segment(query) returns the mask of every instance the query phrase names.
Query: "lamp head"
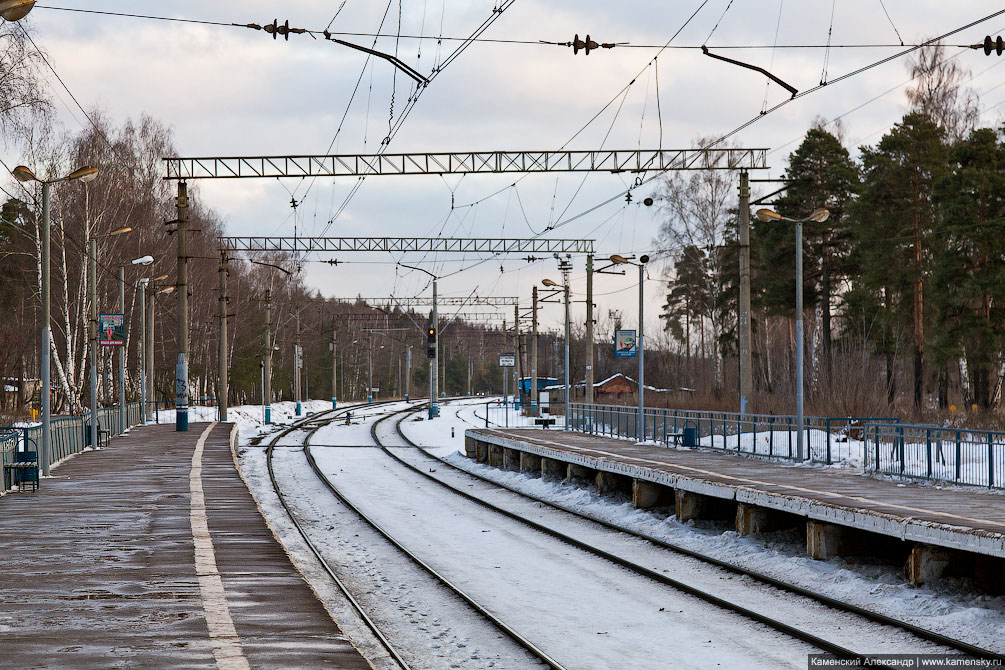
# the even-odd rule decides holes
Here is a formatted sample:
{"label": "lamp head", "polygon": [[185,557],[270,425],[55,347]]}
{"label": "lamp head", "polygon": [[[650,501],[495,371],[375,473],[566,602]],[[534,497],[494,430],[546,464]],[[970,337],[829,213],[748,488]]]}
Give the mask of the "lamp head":
{"label": "lamp head", "polygon": [[830,213],[828,209],[824,208],[819,208],[811,212],[807,219],[816,222],[821,223],[825,221],[829,218]]}
{"label": "lamp head", "polygon": [[18,21],[29,13],[35,4],[35,0],[0,0],[0,16],[7,21]]}
{"label": "lamp head", "polygon": [[107,236],[110,237],[116,236],[128,233],[132,231],[132,227],[126,226],[125,227],[121,227],[107,233]]}
{"label": "lamp head", "polygon": [[30,169],[23,165],[15,167],[11,174],[20,182],[39,181],[38,179]]}
{"label": "lamp head", "polygon": [[84,166],[70,173],[66,178],[69,181],[78,180],[85,183],[92,181],[97,177],[99,171],[99,167]]}
{"label": "lamp head", "polygon": [[163,274],[165,275],[162,275],[152,279],[152,281],[160,281],[165,280],[170,276],[167,274]]}
{"label": "lamp head", "polygon": [[755,212],[755,216],[762,222],[767,222],[780,220],[784,217],[770,209],[762,208],[764,209],[759,209]]}
{"label": "lamp head", "polygon": [[147,255],[143,257],[132,260],[131,263],[134,265],[144,265],[144,266],[152,264],[154,260],[152,256]]}
{"label": "lamp head", "polygon": [[615,264],[625,264],[629,262],[626,258],[620,255],[616,254],[612,254],[609,258],[610,261]]}
{"label": "lamp head", "polygon": [[555,287],[559,286],[557,283],[547,278],[546,278],[542,280],[542,284],[547,287]]}

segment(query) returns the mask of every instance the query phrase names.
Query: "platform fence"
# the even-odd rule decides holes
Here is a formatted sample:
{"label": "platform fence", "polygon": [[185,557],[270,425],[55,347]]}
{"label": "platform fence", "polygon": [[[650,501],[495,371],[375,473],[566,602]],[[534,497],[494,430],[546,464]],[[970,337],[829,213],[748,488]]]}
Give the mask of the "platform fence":
{"label": "platform fence", "polygon": [[528,403],[522,403],[510,397],[507,401],[499,400],[494,400],[484,403],[480,408],[475,410],[476,418],[484,420],[484,427],[489,428],[564,428],[565,418],[561,413],[565,406],[561,403],[541,403],[536,413],[532,413]]}
{"label": "platform fence", "polygon": [[[90,411],[80,416],[60,416],[51,419],[51,445],[50,464],[55,465],[73,454],[79,453],[90,446]],[[0,427],[0,451],[5,466],[15,459],[15,451],[39,451],[42,443],[42,428],[40,423],[25,427]],[[99,408],[97,415],[99,428],[102,432],[102,439],[122,434],[125,430],[142,422],[140,402],[127,403],[124,417],[118,406]],[[5,481],[3,485],[6,491],[10,486],[10,482]]]}
{"label": "platform fence", "polygon": [[942,482],[1005,489],[1005,432],[949,428],[923,424],[896,424],[877,422],[866,425],[867,447],[865,454],[865,466],[867,470],[898,476]]}
{"label": "platform fence", "polygon": [[[797,455],[797,417],[788,415],[763,415],[722,412],[645,408],[641,426],[637,407],[575,403],[569,403],[569,428],[584,433],[672,445],[703,448],[794,461]],[[804,417],[804,440],[810,461],[829,465],[838,464],[862,465],[864,461],[864,444],[866,425],[880,422],[897,425],[898,419],[885,417]]]}

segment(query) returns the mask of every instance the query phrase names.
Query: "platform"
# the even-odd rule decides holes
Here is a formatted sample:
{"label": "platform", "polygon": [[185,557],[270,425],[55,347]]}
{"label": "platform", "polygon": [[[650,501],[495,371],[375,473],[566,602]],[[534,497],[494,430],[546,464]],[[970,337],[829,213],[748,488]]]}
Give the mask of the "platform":
{"label": "platform", "polygon": [[[468,456],[508,469],[534,470],[571,477],[596,478],[598,488],[620,486],[632,494],[638,506],[651,506],[659,500],[676,507],[678,520],[701,517],[701,507],[724,518],[734,514],[738,531],[743,534],[787,520],[800,519],[807,523],[807,552],[820,558],[836,552],[842,529],[881,535],[901,542],[918,543],[919,550],[909,547],[918,564],[931,555],[927,548],[949,550],[979,557],[992,557],[990,562],[978,559],[977,571],[1003,572],[1005,553],[1005,496],[994,493],[889,481],[831,468],[800,466],[702,450],[671,448],[561,430],[517,429],[470,429],[464,434]],[[930,566],[916,566],[916,577],[930,576]]]}
{"label": "platform", "polygon": [[0,647],[5,668],[308,668],[324,667],[360,669],[371,667],[341,632],[295,568],[266,525],[231,458],[231,424],[192,424],[188,433],[176,433],[173,425],[140,427],[112,440],[109,448],[79,455],[54,468],[37,493],[13,493],[0,498],[0,598]]}

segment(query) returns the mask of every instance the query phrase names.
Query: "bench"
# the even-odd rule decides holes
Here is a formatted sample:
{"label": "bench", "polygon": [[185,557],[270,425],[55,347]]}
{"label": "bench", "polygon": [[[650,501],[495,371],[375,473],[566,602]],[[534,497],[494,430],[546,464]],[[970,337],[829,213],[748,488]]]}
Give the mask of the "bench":
{"label": "bench", "polygon": [[20,451],[14,453],[14,461],[4,465],[4,471],[5,481],[9,475],[11,486],[17,485],[20,491],[24,490],[23,483],[30,481],[32,484],[32,490],[36,491],[39,485],[39,475],[37,461],[37,452],[33,451]]}
{"label": "bench", "polygon": [[539,418],[535,418],[534,423],[537,425],[543,426],[546,430],[550,426],[556,424],[556,419],[548,417],[543,417]]}

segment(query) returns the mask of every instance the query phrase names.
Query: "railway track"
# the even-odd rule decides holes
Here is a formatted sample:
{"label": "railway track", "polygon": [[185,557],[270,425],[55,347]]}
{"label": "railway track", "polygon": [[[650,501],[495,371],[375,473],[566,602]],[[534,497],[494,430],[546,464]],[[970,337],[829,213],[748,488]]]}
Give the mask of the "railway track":
{"label": "railway track", "polygon": [[[404,442],[438,464],[540,504],[602,527],[643,540],[652,545],[696,560],[796,596],[807,598],[827,607],[879,624],[898,628],[918,638],[973,657],[994,661],[1005,661],[1005,656],[969,643],[918,626],[914,624],[866,609],[679,546],[640,532],[631,530],[536,496],[531,495],[460,468],[433,454],[407,437],[401,429],[401,424],[410,412],[396,412],[374,422],[370,431],[375,442],[381,444],[376,433],[377,425],[393,416],[401,416],[395,423],[395,432]],[[578,548],[611,561],[625,568],[730,610],[814,645],[824,651],[847,658],[864,656],[801,630],[784,622],[733,604],[606,551],[590,545],[544,525],[521,516],[453,486],[394,454],[387,446],[381,445],[382,451],[409,469],[469,500]]]}
{"label": "railway track", "polygon": [[[282,438],[292,433],[320,420],[326,423],[332,422],[346,413],[360,407],[349,407],[338,410],[329,410],[308,417],[284,429],[271,439],[266,451],[266,462],[271,485],[286,513],[303,540],[324,570],[389,656],[402,670],[412,670],[410,666],[372,620],[341,579],[337,575],[296,517],[289,505],[276,479],[273,467],[273,449]],[[309,435],[318,429],[314,428]],[[391,403],[375,403],[381,405]]]}

